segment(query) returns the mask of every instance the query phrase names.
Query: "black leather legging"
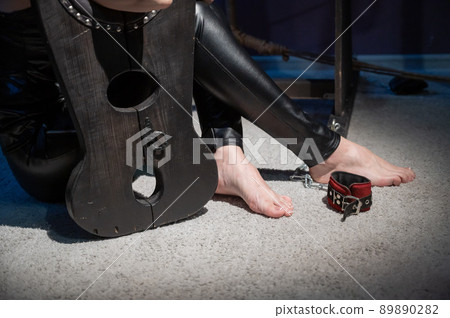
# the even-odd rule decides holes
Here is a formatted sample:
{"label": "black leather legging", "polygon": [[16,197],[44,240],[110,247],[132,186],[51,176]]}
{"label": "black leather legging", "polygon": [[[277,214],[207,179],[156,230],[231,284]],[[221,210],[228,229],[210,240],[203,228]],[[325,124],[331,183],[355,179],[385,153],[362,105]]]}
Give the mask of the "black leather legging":
{"label": "black leather legging", "polygon": [[[322,159],[326,159],[335,151],[339,144],[340,137],[325,126],[312,120],[293,103],[260,68],[237,42],[220,13],[213,5],[208,5],[203,2],[197,2],[196,13],[197,17],[196,22],[195,70],[194,74],[196,85],[203,87],[207,92],[220,102],[216,102],[211,105],[199,103],[199,113],[209,123],[213,123],[220,113],[224,112],[230,120],[230,129],[218,131],[212,128],[214,135],[237,136],[233,119],[240,115],[253,122],[274,138],[292,138],[298,141],[294,144],[287,145],[295,154],[299,154],[306,138],[312,138],[320,152],[322,158],[313,157],[309,159],[302,158],[308,166],[314,166]],[[223,124],[224,116],[219,123]]]}
{"label": "black leather legging", "polygon": [[[61,103],[54,76],[51,71],[49,59],[45,51],[45,39],[39,31],[36,17],[31,8],[11,14],[0,14],[0,96],[0,142],[2,149],[17,180],[28,193],[41,200],[48,201],[62,200],[64,195],[64,186],[74,166],[80,158],[78,145],[73,135],[45,136],[46,127],[55,130],[70,129],[70,125],[62,124],[67,116]],[[194,95],[202,128],[203,137],[211,137],[223,139],[223,145],[235,144],[242,147],[242,132],[241,115],[252,121],[258,118],[256,124],[275,138],[296,138],[297,142],[288,146],[294,153],[298,154],[306,138],[313,138],[323,158],[329,157],[339,144],[339,136],[322,125],[311,120],[284,95],[279,98],[281,91],[275,84],[254,62],[244,49],[239,46],[217,9],[202,2],[197,2],[196,13],[195,81],[194,86]],[[310,166],[317,164],[317,159],[304,160]],[[266,111],[273,101],[273,105]]]}

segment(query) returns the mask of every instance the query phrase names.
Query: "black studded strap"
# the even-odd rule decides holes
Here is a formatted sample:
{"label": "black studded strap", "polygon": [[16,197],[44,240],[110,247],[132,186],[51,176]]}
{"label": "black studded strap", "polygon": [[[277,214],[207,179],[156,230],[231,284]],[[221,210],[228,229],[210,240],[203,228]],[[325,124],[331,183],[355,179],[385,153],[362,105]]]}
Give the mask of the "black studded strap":
{"label": "black studded strap", "polygon": [[102,28],[108,31],[117,33],[133,31],[142,27],[155,17],[159,12],[159,10],[152,10],[151,12],[143,13],[126,13],[126,19],[124,19],[124,13],[119,11],[109,9],[102,7],[102,12],[109,11],[108,17],[97,17],[94,13],[96,6],[101,6],[94,2],[87,0],[58,0],[69,14],[80,23],[90,28],[94,28],[98,29]]}

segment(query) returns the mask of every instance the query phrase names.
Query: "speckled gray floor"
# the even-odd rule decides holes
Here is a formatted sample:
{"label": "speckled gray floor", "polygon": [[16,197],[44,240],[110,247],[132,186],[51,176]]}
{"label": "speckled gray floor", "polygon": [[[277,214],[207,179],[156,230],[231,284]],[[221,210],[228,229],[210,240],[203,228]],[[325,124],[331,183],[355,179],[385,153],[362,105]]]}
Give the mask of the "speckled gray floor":
{"label": "speckled gray floor", "polygon": [[[394,188],[374,188],[374,205],[371,211],[349,219],[344,223],[340,223],[340,215],[329,209],[324,202],[325,191],[304,189],[301,184],[284,180],[295,166],[292,155],[287,166],[277,161],[278,147],[267,142],[260,149],[268,164],[259,166],[268,182],[276,191],[292,197],[296,208],[293,218],[270,219],[249,212],[240,199],[217,195],[207,204],[204,212],[191,219],[172,225],[117,239],[94,239],[77,228],[67,214],[63,205],[39,203],[22,191],[13,178],[4,159],[0,155],[0,299],[75,299],[120,255],[124,254],[80,298],[87,299],[369,299],[409,299],[450,298],[450,235],[449,231],[450,147],[450,85],[431,83],[426,94],[400,97],[392,95],[387,86],[389,78],[364,74],[361,79],[348,138],[368,147],[393,163],[413,167],[418,175],[413,183]],[[265,134],[245,123],[245,134],[253,139]],[[440,72],[431,62],[429,70]]]}

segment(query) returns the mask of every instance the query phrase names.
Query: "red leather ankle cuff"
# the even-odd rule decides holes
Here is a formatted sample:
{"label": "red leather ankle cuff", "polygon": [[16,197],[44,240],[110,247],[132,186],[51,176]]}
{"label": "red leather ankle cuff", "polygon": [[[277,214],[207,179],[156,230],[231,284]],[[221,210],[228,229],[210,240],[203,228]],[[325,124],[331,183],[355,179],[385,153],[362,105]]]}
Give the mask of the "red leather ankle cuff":
{"label": "red leather ankle cuff", "polygon": [[349,215],[370,210],[372,203],[371,181],[365,177],[358,175],[340,171],[332,173],[329,181],[327,197],[328,195],[328,202],[331,207],[339,212],[344,213],[342,220],[343,222]]}

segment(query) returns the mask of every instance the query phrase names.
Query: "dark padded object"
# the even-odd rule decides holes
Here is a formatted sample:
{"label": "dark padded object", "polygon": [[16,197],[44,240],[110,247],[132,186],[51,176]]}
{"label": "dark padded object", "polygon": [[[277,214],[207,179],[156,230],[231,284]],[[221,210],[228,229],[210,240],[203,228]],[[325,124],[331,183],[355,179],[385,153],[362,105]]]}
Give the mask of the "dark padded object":
{"label": "dark padded object", "polygon": [[409,95],[422,93],[424,89],[428,87],[428,84],[423,80],[411,79],[398,76],[395,76],[389,83],[390,88],[395,94],[400,95]]}
{"label": "dark padded object", "polygon": [[54,76],[48,57],[46,42],[37,25],[38,18],[31,8],[13,13],[0,15],[0,145],[14,176],[23,189],[38,200],[54,202],[63,201],[66,185],[71,171],[81,158],[77,138]]}

